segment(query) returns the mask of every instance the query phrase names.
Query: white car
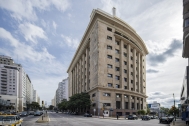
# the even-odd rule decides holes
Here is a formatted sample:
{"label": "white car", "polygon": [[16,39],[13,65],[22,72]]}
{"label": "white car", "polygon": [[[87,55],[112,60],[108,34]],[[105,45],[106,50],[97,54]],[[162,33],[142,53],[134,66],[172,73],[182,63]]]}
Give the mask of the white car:
{"label": "white car", "polygon": [[4,126],[8,125],[9,126],[9,125],[14,126],[22,126],[23,119],[22,119],[17,115],[0,115],[0,125]]}

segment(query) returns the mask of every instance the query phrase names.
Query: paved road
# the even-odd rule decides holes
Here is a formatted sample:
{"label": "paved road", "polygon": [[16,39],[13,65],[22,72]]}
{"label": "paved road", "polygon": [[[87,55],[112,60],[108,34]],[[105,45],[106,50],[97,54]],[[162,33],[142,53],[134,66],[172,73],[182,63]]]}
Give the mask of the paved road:
{"label": "paved road", "polygon": [[50,118],[50,122],[46,123],[35,123],[35,121],[40,117],[30,116],[26,117],[25,116],[24,121],[22,126],[170,126],[167,124],[159,124],[159,120],[158,119],[154,119],[149,121],[142,121],[141,119],[135,120],[125,120],[107,119],[103,119],[87,117],[73,115],[69,115],[60,113],[48,113]]}

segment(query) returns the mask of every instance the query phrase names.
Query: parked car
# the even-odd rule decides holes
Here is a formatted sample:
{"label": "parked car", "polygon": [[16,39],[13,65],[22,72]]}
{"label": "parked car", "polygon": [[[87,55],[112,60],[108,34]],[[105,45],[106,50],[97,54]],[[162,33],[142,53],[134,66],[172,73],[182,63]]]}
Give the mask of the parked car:
{"label": "parked car", "polygon": [[36,111],[35,113],[34,111],[34,116],[41,116],[41,112],[40,111]]}
{"label": "parked car", "polygon": [[150,120],[150,116],[146,115],[145,115],[141,117],[143,121],[144,120]]}
{"label": "parked car", "polygon": [[29,115],[34,115],[34,111],[29,111]]}
{"label": "parked car", "polygon": [[28,115],[27,111],[22,111],[24,112],[20,113],[20,116],[28,116]]}
{"label": "parked car", "polygon": [[43,112],[44,111],[39,111],[42,116]]}
{"label": "parked car", "polygon": [[139,118],[135,115],[129,115],[128,118],[128,120],[137,120]]}
{"label": "parked car", "polygon": [[170,124],[171,121],[172,123],[172,119],[168,117],[162,117],[159,119],[159,123],[165,123]]}
{"label": "parked car", "polygon": [[84,117],[92,117],[92,114],[86,113],[85,112]]}

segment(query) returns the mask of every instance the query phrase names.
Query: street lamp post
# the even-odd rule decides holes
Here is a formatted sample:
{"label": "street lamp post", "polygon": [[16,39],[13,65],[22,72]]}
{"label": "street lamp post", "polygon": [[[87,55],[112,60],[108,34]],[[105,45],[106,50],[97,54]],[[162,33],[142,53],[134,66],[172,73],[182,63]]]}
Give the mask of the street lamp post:
{"label": "street lamp post", "polygon": [[176,122],[176,117],[175,114],[176,116],[175,107],[175,99],[174,94],[173,92],[174,104],[174,117]]}

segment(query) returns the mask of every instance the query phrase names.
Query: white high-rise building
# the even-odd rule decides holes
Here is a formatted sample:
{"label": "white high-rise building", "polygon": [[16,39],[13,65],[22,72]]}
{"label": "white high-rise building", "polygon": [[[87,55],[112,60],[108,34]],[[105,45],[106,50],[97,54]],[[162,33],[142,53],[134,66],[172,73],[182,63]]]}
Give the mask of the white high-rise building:
{"label": "white high-rise building", "polygon": [[60,104],[63,99],[69,100],[68,99],[68,78],[65,79],[61,82],[59,82],[57,91],[56,95],[58,95],[56,97],[57,101],[56,101],[58,105],[59,102]]}
{"label": "white high-rise building", "polygon": [[38,96],[37,95],[37,91],[35,90],[33,90],[33,100],[34,102],[38,102],[37,98]]}
{"label": "white high-rise building", "polygon": [[[1,84],[0,90],[0,94],[4,96],[2,96],[4,100],[16,101],[15,102],[10,104],[15,104],[15,110],[18,111],[23,111],[26,106],[26,74],[24,70],[21,65],[22,64],[16,64],[11,57],[5,56],[0,55],[0,86]],[[11,99],[13,100],[10,100]]]}
{"label": "white high-rise building", "polygon": [[[26,101],[29,105],[33,100],[33,91],[32,87],[33,87],[31,83],[31,81],[28,75],[26,75]],[[32,98],[31,96],[32,94]]]}

